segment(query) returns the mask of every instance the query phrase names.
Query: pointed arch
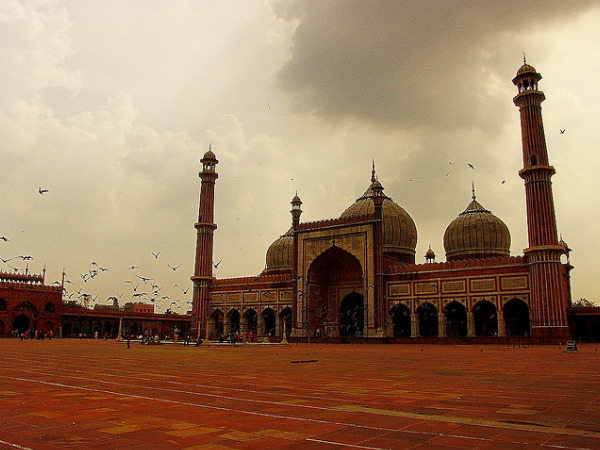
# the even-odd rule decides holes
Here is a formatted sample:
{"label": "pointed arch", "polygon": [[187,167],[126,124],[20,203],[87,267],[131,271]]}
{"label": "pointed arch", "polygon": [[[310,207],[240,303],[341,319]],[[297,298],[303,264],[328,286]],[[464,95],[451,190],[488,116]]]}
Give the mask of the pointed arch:
{"label": "pointed arch", "polygon": [[529,309],[526,303],[516,297],[504,304],[504,313],[505,331],[507,336],[531,336],[530,324]]}
{"label": "pointed arch", "polygon": [[419,331],[419,335],[423,337],[436,337],[439,335],[438,322],[438,311],[436,307],[432,304],[428,302],[425,302],[417,308],[418,326]]}
{"label": "pointed arch", "polygon": [[401,304],[397,304],[391,308],[390,315],[392,319],[393,329],[393,337],[411,337],[411,316],[410,309],[405,305]]}
{"label": "pointed arch", "polygon": [[444,309],[446,332],[446,337],[466,337],[468,333],[467,316],[466,308],[460,303],[456,301],[451,301]]}
{"label": "pointed arch", "polygon": [[475,327],[475,336],[498,336],[498,319],[496,307],[490,302],[482,299],[473,306],[473,316]]}

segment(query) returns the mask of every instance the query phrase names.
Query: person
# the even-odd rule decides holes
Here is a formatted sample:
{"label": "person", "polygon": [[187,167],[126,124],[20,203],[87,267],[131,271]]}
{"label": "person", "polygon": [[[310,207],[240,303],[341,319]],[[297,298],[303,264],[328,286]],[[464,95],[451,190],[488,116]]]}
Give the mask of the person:
{"label": "person", "polygon": [[129,350],[130,346],[130,335],[127,335],[127,347]]}
{"label": "person", "polygon": [[48,334],[48,339],[51,340],[52,340],[52,339],[54,335],[53,331],[51,329]]}

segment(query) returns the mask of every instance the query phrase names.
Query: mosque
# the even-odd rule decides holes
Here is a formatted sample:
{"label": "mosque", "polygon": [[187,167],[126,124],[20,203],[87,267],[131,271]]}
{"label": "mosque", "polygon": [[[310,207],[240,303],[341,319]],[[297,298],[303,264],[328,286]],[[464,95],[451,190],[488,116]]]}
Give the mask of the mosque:
{"label": "mosque", "polygon": [[418,229],[407,211],[384,192],[373,167],[370,183],[363,194],[337,218],[301,223],[302,201],[297,195],[291,201],[291,227],[269,247],[266,253],[266,268],[258,276],[223,279],[213,278],[214,193],[218,160],[210,149],[202,159],[201,184],[195,265],[191,329],[202,338],[224,336],[232,331],[251,332],[260,337],[318,338],[375,340],[412,339],[431,337],[493,339],[516,336],[538,338],[547,342],[564,341],[570,336],[567,309],[571,304],[569,246],[558,237],[551,181],[555,171],[548,158],[541,111],[545,95],[537,86],[542,76],[525,61],[512,81],[519,91],[512,101],[519,109],[521,121],[523,166],[518,175],[524,180],[529,248],[522,255],[510,256],[510,232],[506,225],[477,200],[474,191],[471,202],[446,228],[444,235],[445,262],[437,262],[434,252],[428,249],[425,264],[414,263]]}

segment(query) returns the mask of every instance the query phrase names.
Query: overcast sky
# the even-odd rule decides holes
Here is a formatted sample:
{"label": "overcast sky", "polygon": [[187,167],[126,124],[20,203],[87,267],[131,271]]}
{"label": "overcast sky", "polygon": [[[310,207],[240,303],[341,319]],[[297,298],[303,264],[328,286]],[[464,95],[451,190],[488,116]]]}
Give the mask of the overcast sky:
{"label": "overcast sky", "polygon": [[[519,114],[511,99],[518,92],[511,82],[524,57],[544,76],[539,86],[548,97],[542,106],[550,160],[557,170],[553,184],[559,231],[572,249],[572,298],[585,297],[600,304],[598,268],[600,203],[598,192],[600,89],[600,7],[593,1],[416,2],[412,1],[168,1],[3,0],[0,6],[0,234],[11,241],[0,241],[1,270],[25,269],[38,273],[46,267],[47,284],[59,280],[64,267],[70,293],[88,293],[102,303],[115,294],[129,302],[134,292],[128,280],[149,291],[138,276],[152,278],[162,289],[162,310],[178,299],[182,313],[191,294],[200,183],[200,159],[211,143],[217,159],[215,262],[221,261],[214,274],[219,278],[254,275],[264,270],[266,248],[291,226],[290,201],[297,191],[303,202],[302,222],[339,216],[369,186],[372,159],[386,194],[408,211],[418,228],[417,262],[421,263],[429,245],[444,262],[443,236],[446,226],[469,204],[474,181],[478,201],[507,224],[512,236],[511,255],[522,255],[527,243],[521,145]],[[94,262],[108,270],[85,282],[80,275],[95,269]],[[34,257],[23,262],[17,255]]]}

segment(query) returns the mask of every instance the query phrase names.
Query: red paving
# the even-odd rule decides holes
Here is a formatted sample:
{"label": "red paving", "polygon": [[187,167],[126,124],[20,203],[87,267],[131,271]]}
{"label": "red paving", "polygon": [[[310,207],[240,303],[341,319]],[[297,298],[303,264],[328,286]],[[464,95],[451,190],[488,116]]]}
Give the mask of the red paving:
{"label": "red paving", "polygon": [[581,345],[578,353],[565,354],[558,346],[515,348],[503,346],[321,345],[203,347],[123,345],[110,341],[78,340],[24,341],[0,339],[0,449],[287,449],[341,450],[346,449],[487,449],[600,449],[600,345]]}

